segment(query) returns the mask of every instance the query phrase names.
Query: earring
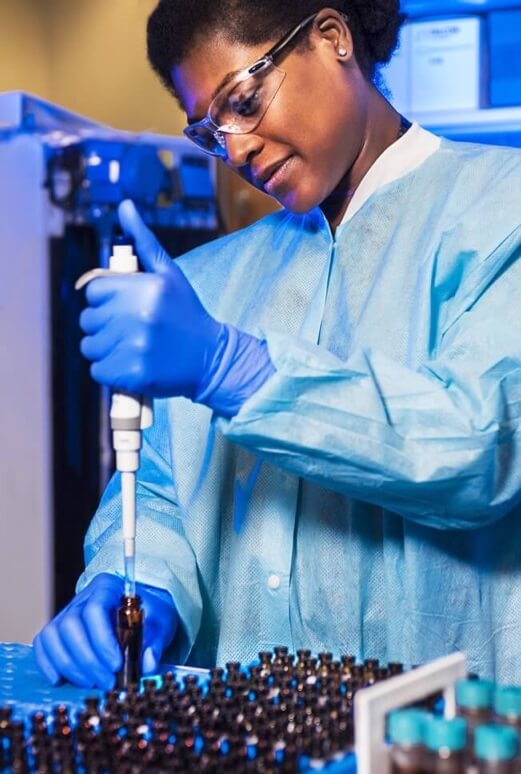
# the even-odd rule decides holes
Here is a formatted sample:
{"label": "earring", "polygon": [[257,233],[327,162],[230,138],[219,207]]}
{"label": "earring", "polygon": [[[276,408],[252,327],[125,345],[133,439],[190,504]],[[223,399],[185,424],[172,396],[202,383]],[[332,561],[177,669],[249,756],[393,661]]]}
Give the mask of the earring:
{"label": "earring", "polygon": [[338,49],[338,54],[343,57],[347,55],[347,50],[344,48],[342,47]]}

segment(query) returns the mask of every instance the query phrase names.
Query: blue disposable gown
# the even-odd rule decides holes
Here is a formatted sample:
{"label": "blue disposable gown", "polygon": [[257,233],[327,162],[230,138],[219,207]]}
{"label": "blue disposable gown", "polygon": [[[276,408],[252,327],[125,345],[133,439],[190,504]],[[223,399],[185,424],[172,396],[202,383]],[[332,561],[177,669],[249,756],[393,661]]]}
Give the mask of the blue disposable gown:
{"label": "blue disposable gown", "polygon": [[[485,677],[521,683],[521,261],[521,152],[442,140],[440,148],[414,170],[379,188],[333,236],[320,209],[301,216],[279,211],[242,231],[201,247],[179,261],[211,315],[267,340],[276,372],[231,421],[215,418],[207,408],[182,399],[155,401],[155,426],[146,434],[138,488],[137,572],[139,580],[169,590],[183,622],[167,658],[207,666],[230,659],[253,660],[259,651],[280,644],[418,664],[461,648],[468,654],[471,667]],[[119,480],[110,483],[86,537],[86,567],[79,588],[101,571],[122,573]]]}

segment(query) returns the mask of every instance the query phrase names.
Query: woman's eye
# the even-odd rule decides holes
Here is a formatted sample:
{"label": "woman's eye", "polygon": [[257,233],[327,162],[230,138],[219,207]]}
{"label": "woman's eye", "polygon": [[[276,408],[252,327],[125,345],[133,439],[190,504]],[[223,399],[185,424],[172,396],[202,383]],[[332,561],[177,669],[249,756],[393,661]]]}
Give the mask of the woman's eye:
{"label": "woman's eye", "polygon": [[261,89],[258,87],[251,92],[234,95],[230,96],[230,105],[234,114],[241,116],[251,116],[258,110],[260,103],[260,93]]}

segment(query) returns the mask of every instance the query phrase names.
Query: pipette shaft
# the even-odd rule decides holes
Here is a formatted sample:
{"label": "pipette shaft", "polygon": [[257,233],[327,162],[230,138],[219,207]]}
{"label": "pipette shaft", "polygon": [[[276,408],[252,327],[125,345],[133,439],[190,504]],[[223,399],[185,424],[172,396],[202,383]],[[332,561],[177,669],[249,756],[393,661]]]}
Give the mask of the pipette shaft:
{"label": "pipette shaft", "polygon": [[121,472],[122,501],[122,509],[124,553],[125,593],[125,597],[132,597],[136,595],[135,578],[135,543],[136,521],[136,477],[134,472]]}

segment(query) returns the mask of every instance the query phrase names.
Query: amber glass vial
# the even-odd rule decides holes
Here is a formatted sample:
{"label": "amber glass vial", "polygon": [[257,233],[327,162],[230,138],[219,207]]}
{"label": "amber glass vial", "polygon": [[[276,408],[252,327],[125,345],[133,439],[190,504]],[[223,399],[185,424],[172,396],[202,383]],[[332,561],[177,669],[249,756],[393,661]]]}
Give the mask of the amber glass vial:
{"label": "amber glass vial", "polygon": [[137,596],[127,596],[123,595],[117,614],[117,636],[122,650],[123,658],[122,667],[117,676],[117,689],[124,690],[131,685],[137,685],[141,677],[141,664],[144,612],[141,606],[141,598]]}

